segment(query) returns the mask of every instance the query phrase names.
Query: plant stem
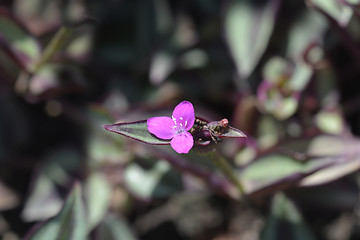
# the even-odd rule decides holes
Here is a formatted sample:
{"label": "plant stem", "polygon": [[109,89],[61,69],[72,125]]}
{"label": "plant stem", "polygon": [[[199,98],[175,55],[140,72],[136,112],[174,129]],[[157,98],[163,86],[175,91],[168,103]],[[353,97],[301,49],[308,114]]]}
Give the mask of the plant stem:
{"label": "plant stem", "polygon": [[244,189],[243,185],[242,185],[229,164],[225,159],[214,150],[210,154],[211,159],[214,163],[223,173],[236,187],[241,196],[242,195],[244,194]]}
{"label": "plant stem", "polygon": [[38,63],[34,66],[33,73],[37,72],[41,67],[51,59],[54,55],[64,44],[66,39],[69,35],[71,32],[71,28],[62,26],[56,33],[44,50],[41,58]]}

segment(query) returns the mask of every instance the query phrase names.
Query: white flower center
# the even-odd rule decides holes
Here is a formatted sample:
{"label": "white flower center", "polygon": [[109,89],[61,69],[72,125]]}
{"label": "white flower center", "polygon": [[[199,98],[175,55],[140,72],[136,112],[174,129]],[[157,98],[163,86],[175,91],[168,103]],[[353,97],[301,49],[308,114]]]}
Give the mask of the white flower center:
{"label": "white flower center", "polygon": [[184,123],[183,120],[184,120],[183,117],[180,117],[180,121],[178,126],[177,120],[176,118],[172,116],[172,119],[174,123],[173,129],[177,131],[177,133],[181,133],[185,131],[184,130],[187,125],[188,121],[186,119]]}

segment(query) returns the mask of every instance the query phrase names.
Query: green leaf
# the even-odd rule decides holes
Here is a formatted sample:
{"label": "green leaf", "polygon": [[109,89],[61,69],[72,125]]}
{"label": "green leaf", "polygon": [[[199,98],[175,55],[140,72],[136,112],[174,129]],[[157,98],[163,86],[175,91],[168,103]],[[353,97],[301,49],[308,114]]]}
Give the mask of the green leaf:
{"label": "green leaf", "polygon": [[69,38],[72,37],[68,45],[67,45],[65,50],[67,55],[73,59],[77,61],[82,62],[88,59],[91,49],[93,45],[93,28],[86,26],[87,27],[80,28],[76,31],[80,32],[78,34],[74,34],[74,36],[69,36]]}
{"label": "green leaf", "polygon": [[323,110],[318,113],[315,117],[315,123],[318,128],[324,132],[330,134],[341,134],[345,127],[345,124],[342,116],[340,112],[338,111],[331,111]]}
{"label": "green leaf", "polygon": [[325,33],[328,26],[328,23],[325,18],[318,13],[314,11],[306,11],[300,15],[296,20],[290,29],[287,44],[286,51],[286,55],[294,59],[301,59],[305,51],[309,46],[311,44],[317,43],[321,43]]}
{"label": "green leaf", "polygon": [[58,2],[50,0],[29,0],[25,1],[19,0],[15,0],[13,4],[13,9],[14,13],[19,20],[25,25],[30,32],[37,36],[40,36],[53,30],[61,24],[61,9]]}
{"label": "green leaf", "polygon": [[199,68],[199,69],[204,67],[208,64],[209,60],[209,56],[208,55],[204,50],[195,48],[188,51],[181,55],[179,60],[180,62],[180,66],[185,69],[195,69]]}
{"label": "green leaf", "polygon": [[91,229],[99,224],[104,217],[108,209],[110,198],[111,190],[109,185],[105,179],[99,174],[93,173],[86,182],[85,187],[85,194],[87,201],[87,217],[90,230]]}
{"label": "green leaf", "polygon": [[305,186],[310,186],[317,185],[329,182],[335,180],[352,173],[360,169],[360,152],[359,148],[360,140],[359,138],[349,137],[345,137],[333,135],[323,135],[312,139],[309,143],[307,149],[307,153],[316,161],[327,161],[333,163],[328,167],[323,169],[303,179],[300,183],[300,185]]}
{"label": "green leaf", "polygon": [[327,14],[334,19],[342,26],[347,26],[353,14],[353,12],[351,8],[345,4],[340,1],[318,0],[310,0],[309,3],[315,6],[319,9]]}
{"label": "green leaf", "polygon": [[51,64],[47,64],[42,67],[30,78],[29,83],[29,91],[34,95],[39,95],[44,93],[52,89],[52,90],[58,88],[60,84],[60,80],[59,82],[57,71],[58,73],[60,66],[58,65]]}
{"label": "green leaf", "polygon": [[293,141],[287,142],[276,148],[269,154],[260,156],[242,170],[240,176],[243,182],[246,193],[254,195],[261,194],[291,187],[292,186],[313,186],[327,183],[335,180],[352,173],[360,169],[360,152],[358,147],[360,143],[360,139],[352,137],[335,136],[329,135],[321,135],[308,139],[300,139]]}
{"label": "green leaf", "polygon": [[258,158],[241,171],[241,176],[246,192],[250,194],[259,194],[280,189],[286,188],[293,185],[297,185],[299,181],[309,175],[326,167],[330,164],[329,161],[309,161],[303,162],[290,156],[278,153],[273,153]]}
{"label": "green leaf", "polygon": [[[190,132],[194,137],[195,139],[200,139],[202,140],[196,140],[196,144],[202,146],[210,146],[213,142],[212,137],[209,136],[207,137],[201,136],[207,132],[211,133],[211,136],[217,136],[215,137],[224,138],[245,138],[247,137],[243,132],[238,129],[235,128],[228,125],[228,121],[227,119],[223,119],[220,121],[216,121],[210,122],[207,120],[200,118],[196,118],[195,123]],[[199,134],[201,137],[199,138]]]}
{"label": "green leaf", "polygon": [[124,177],[125,183],[128,189],[134,194],[139,197],[143,199],[147,199],[160,198],[167,197],[181,190],[182,188],[182,182],[180,174],[172,168],[168,162],[161,160],[156,160],[156,162],[149,162],[145,164],[151,164],[146,169],[135,163],[130,164],[125,170]]}
{"label": "green leaf", "polygon": [[160,51],[156,53],[155,53],[151,61],[149,77],[150,81],[155,85],[159,85],[160,84],[165,80],[166,80],[173,70],[175,66],[175,61],[174,54],[169,51]]}
{"label": "green leaf", "polygon": [[[102,124],[107,122],[110,123],[112,118],[108,115],[108,112],[102,107],[95,106],[97,107],[90,107],[88,113],[88,119],[91,119],[88,122],[88,130],[87,130],[89,134],[87,144],[87,149],[88,157],[93,163],[102,164],[114,163],[121,164],[126,164],[129,160],[128,152],[124,150],[124,138],[119,137],[115,134],[109,134],[106,130],[105,132]],[[116,94],[111,98],[108,104],[104,104],[117,111],[122,107],[117,103],[122,100]]]}
{"label": "green leaf", "polygon": [[294,65],[282,58],[278,57],[274,57],[269,59],[263,69],[263,81],[258,89],[258,97],[260,101],[260,107],[265,111],[272,114],[275,117],[280,120],[287,119],[295,113],[298,107],[299,98],[299,94],[307,85],[313,72],[311,68],[305,64],[299,61]]}
{"label": "green leaf", "polygon": [[148,148],[157,153],[175,168],[181,170],[182,173],[187,173],[195,176],[203,180],[204,183],[207,183],[210,188],[221,194],[234,198],[239,198],[239,193],[231,182],[227,179],[221,173],[215,165],[213,161],[210,161],[208,154],[200,153],[197,151],[191,151],[187,154],[179,154],[174,151],[170,148],[166,146],[161,146],[153,145]]}
{"label": "green leaf", "polygon": [[22,213],[22,217],[24,220],[29,222],[32,221],[44,220],[57,214],[61,208],[63,201],[59,195],[55,185],[53,181],[46,174],[42,173],[37,177],[34,186],[26,202],[24,209]]}
{"label": "green leaf", "polygon": [[294,91],[302,91],[307,85],[310,80],[313,70],[307,65],[299,61],[299,62],[296,63],[294,71],[292,74],[291,78],[289,80],[288,84],[290,89]]}
{"label": "green leaf", "polygon": [[267,218],[267,222],[265,227],[263,231],[261,239],[264,240],[290,239],[297,240],[301,240],[305,239],[310,240],[315,239],[312,233],[305,224],[301,214],[293,202],[289,199],[282,193],[277,193],[272,201],[270,217]]}
{"label": "green leaf", "polygon": [[360,0],[344,0],[350,4],[357,5],[355,4],[360,4]]}
{"label": "green leaf", "polygon": [[51,219],[46,222],[37,229],[34,232],[28,239],[33,240],[85,240],[88,231],[87,224],[84,211],[84,205],[81,196],[81,188],[78,182],[73,188],[64,205],[58,215]]}
{"label": "green leaf", "polygon": [[149,132],[147,128],[147,120],[140,120],[142,121],[132,122],[128,122],[120,123],[109,125],[103,125],[106,130],[120,134],[142,142],[157,145],[165,145],[170,144],[170,140],[166,140],[160,139],[156,137]]}
{"label": "green leaf", "polygon": [[218,136],[221,138],[246,138],[247,136],[241,131],[240,130],[233,127],[228,127],[226,131],[220,135]]}
{"label": "green leaf", "polygon": [[286,119],[290,117],[296,112],[298,105],[298,100],[294,92],[293,94],[288,96],[285,96],[282,94],[283,90],[275,86],[270,89],[268,89],[266,95],[268,97],[260,102],[263,105],[260,105],[263,110],[264,111],[273,115],[276,119],[281,120],[282,120]]}
{"label": "green leaf", "polygon": [[28,89],[33,101],[38,101],[44,99],[52,99],[59,95],[63,95],[67,93],[77,92],[84,87],[84,77],[81,70],[77,66],[70,64],[43,64],[37,71],[37,72],[30,77]]}
{"label": "green leaf", "polygon": [[275,18],[279,6],[280,0],[275,0],[261,1],[261,3],[255,1],[239,0],[234,0],[230,5],[226,14],[225,25],[225,31],[228,44],[236,65],[239,76],[245,78],[249,76],[256,66],[267,46],[274,26]]}
{"label": "green leaf", "polygon": [[32,68],[36,62],[40,59],[41,51],[39,43],[28,33],[24,30],[14,21],[7,14],[1,13],[0,16],[0,39],[3,44],[4,45],[9,48],[10,52],[14,54],[17,60],[23,64],[28,70]]}
{"label": "green leaf", "polygon": [[99,239],[108,240],[119,240],[117,239],[135,240],[137,239],[132,231],[127,224],[124,219],[110,215],[108,216],[107,216],[103,222],[99,227]]}
{"label": "green leaf", "polygon": [[32,181],[31,187],[29,191],[29,195],[26,201],[24,209],[22,213],[22,218],[26,221],[35,221],[44,220],[54,216],[59,212],[64,201],[59,194],[57,186],[60,186],[65,188],[72,182],[71,173],[80,167],[81,163],[81,158],[78,152],[75,149],[66,147],[52,152],[45,156],[45,160],[41,165],[37,167],[38,171],[36,171]]}
{"label": "green leaf", "polygon": [[254,162],[248,166],[243,170],[241,174],[242,182],[244,183],[245,189],[248,193],[260,190],[269,186],[275,183],[280,180],[299,172],[302,172],[302,164],[291,158],[290,157],[276,154],[272,155],[259,158]]}

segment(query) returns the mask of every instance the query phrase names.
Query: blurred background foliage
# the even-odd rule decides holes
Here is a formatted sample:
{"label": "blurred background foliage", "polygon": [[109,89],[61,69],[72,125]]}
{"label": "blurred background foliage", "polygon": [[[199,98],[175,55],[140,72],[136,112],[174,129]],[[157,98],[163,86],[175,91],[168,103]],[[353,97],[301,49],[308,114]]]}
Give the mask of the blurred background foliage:
{"label": "blurred background foliage", "polygon": [[[192,0],[140,0],[136,1],[116,0],[1,0],[0,5],[0,233],[3,240],[30,239],[221,239],[327,239],[331,240],[360,239],[360,205],[359,198],[360,138],[360,0],[303,0],[295,1],[273,0]],[[217,145],[217,150],[231,165],[235,174],[244,187],[244,194],[240,194],[232,183],[217,168],[207,155],[193,150],[188,154],[177,155],[169,146],[148,145],[105,131],[101,125],[117,122],[142,120],[153,116],[166,115],[183,99],[194,103],[196,115],[212,121],[228,118],[231,125],[245,132],[249,138],[238,140],[225,140]]]}

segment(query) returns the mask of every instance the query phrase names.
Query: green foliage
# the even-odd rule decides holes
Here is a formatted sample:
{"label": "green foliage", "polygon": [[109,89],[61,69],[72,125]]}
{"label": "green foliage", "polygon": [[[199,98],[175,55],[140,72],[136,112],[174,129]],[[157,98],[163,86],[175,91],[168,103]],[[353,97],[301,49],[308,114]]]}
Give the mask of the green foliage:
{"label": "green foliage", "polygon": [[115,132],[142,142],[152,144],[170,144],[170,140],[165,140],[158,138],[150,133],[147,129],[147,122],[148,121],[145,120],[136,122],[128,123],[120,123],[112,125],[105,125],[104,128],[109,131]]}
{"label": "green foliage", "polygon": [[[358,80],[360,76],[360,18],[358,0],[317,0],[295,1],[273,0],[234,0],[224,1],[208,0],[98,1],[16,0],[0,2],[0,211],[0,238],[59,239],[246,239],[251,236],[255,239],[358,239],[360,235],[358,210],[360,155],[360,113]],[[193,102],[200,131],[191,130],[197,142],[188,154],[178,154],[171,149],[169,140],[161,140],[148,132],[146,119],[157,116],[168,116],[172,109],[183,100]]]}
{"label": "green foliage", "polygon": [[109,205],[111,189],[108,183],[104,177],[97,173],[93,173],[87,180],[85,183],[84,191],[86,200],[87,220],[86,220],[89,229],[92,229],[98,225],[103,219],[107,212]]}
{"label": "green foliage", "polygon": [[76,239],[81,240],[86,239],[87,231],[86,220],[83,203],[81,197],[81,189],[79,184],[76,184],[68,197],[58,215],[46,222],[35,231],[28,239],[31,240],[40,240],[45,239],[49,240],[54,239],[64,239],[62,240]]}
{"label": "green foliage", "polygon": [[101,239],[108,240],[113,240],[122,239],[133,240],[137,239],[135,235],[133,233],[124,219],[113,217],[115,216],[108,216],[103,222],[101,226],[99,228],[99,236]]}
{"label": "green foliage", "polygon": [[127,189],[137,196],[142,199],[155,199],[168,197],[183,189],[181,177],[168,163],[162,160],[157,160],[157,162],[151,164],[151,167],[147,166],[145,169],[135,163],[129,164],[125,170],[124,177],[125,182]]}
{"label": "green foliage", "polygon": [[303,239],[307,239],[311,240],[315,238],[308,228],[304,222],[300,212],[292,201],[283,194],[284,193],[278,192],[274,197],[272,202],[271,207],[270,215],[268,219],[261,238],[262,240],[289,239],[299,240]]}
{"label": "green foliage", "polygon": [[251,74],[260,59],[266,48],[274,26],[276,14],[279,6],[280,1],[276,0],[268,1],[262,6],[253,1],[246,1],[238,0],[232,2],[228,8],[225,26],[226,35],[229,46],[237,67],[238,72],[241,77],[246,78]]}
{"label": "green foliage", "polygon": [[28,69],[32,68],[40,58],[41,50],[39,44],[36,39],[19,26],[13,19],[9,18],[9,13],[3,12],[0,16],[0,30],[2,37],[1,42],[2,40],[2,45],[6,45],[11,53],[14,57],[18,59],[21,64]]}

